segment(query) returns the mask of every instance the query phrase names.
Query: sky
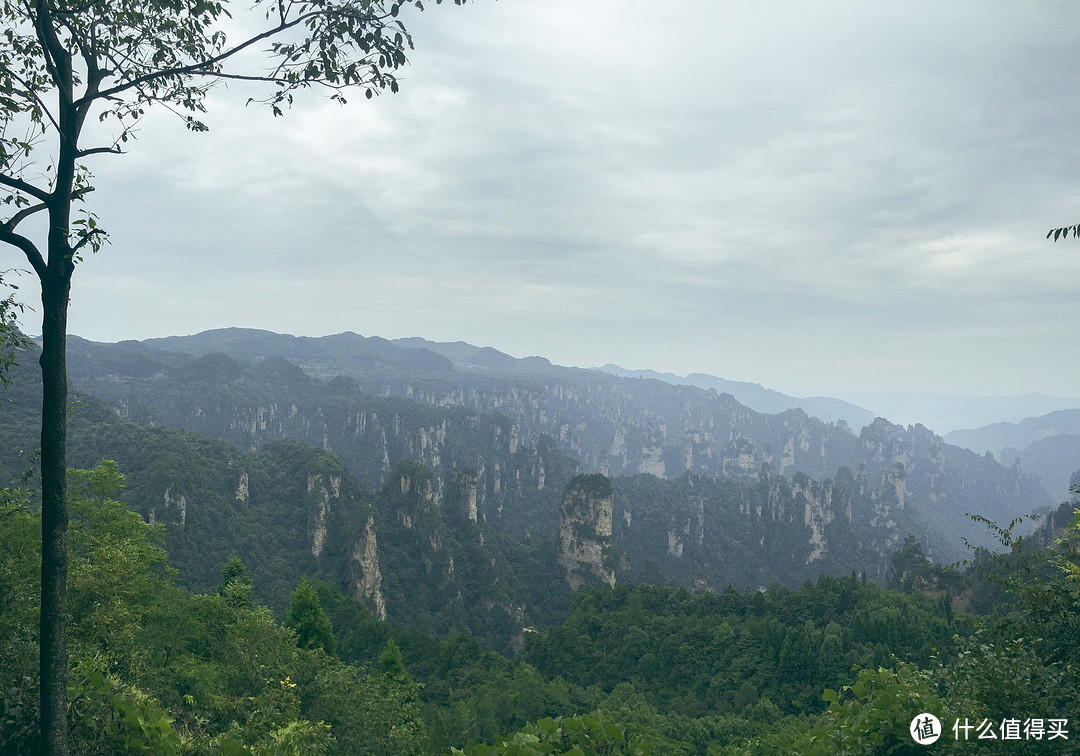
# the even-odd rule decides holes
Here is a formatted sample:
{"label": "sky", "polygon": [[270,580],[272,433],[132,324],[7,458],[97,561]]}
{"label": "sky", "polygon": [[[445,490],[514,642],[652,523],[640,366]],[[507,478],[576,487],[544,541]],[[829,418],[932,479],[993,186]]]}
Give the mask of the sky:
{"label": "sky", "polygon": [[[126,155],[87,158],[96,177],[91,203],[112,243],[78,267],[73,287],[69,332],[98,341],[148,338],[237,325],[312,336],[348,331],[389,338],[411,336],[492,346],[516,356],[542,355],[559,364],[709,373],[802,395],[896,392],[1080,395],[1080,241],[1048,242],[1046,230],[1080,220],[1080,3],[732,3],[698,0],[667,4],[634,0],[478,0],[401,14],[416,42],[398,92],[367,100],[358,92],[343,107],[314,92],[303,93],[283,119],[251,104],[245,87],[220,88],[209,97],[208,134],[191,134],[167,111],[151,112]],[[0,249],[0,269],[21,265],[13,249]],[[37,334],[40,314],[27,313],[22,327]]]}

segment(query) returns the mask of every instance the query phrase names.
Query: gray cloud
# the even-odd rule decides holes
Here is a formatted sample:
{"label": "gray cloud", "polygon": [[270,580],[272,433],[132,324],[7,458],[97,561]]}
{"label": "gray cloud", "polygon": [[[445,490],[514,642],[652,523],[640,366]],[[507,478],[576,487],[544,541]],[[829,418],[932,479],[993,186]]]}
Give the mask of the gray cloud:
{"label": "gray cloud", "polygon": [[132,338],[239,324],[314,335],[350,329],[389,337],[413,335],[494,345],[516,355],[543,354],[558,362],[711,372],[803,393],[878,389],[1074,393],[1080,360],[1080,255],[1075,246],[1044,242],[1045,229],[1078,220],[1080,151],[1074,132],[1080,120],[1080,8],[1071,4],[778,4],[575,2],[546,1],[432,8],[411,20],[417,47],[398,94],[339,106],[306,96],[284,120],[243,104],[248,90],[233,87],[213,95],[209,135],[189,135],[166,113],[153,115],[128,157],[100,159],[94,207],[113,234],[113,244],[77,272],[71,330],[94,339]]}

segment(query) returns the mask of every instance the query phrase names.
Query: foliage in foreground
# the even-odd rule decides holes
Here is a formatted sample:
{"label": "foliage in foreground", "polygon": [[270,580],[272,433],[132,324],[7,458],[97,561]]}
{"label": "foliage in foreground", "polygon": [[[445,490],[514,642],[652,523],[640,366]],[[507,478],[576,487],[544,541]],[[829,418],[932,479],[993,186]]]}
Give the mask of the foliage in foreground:
{"label": "foliage in foreground", "polygon": [[[114,463],[106,462],[91,471],[71,471],[72,504],[69,640],[71,667],[68,701],[70,747],[75,754],[132,753],[207,756],[317,756],[330,753],[419,754],[426,739],[416,700],[416,686],[393,657],[379,670],[365,671],[339,661],[314,642],[299,648],[295,631],[277,624],[269,610],[252,602],[250,584],[240,579],[227,580],[217,595],[196,595],[175,586],[161,545],[162,529],[150,526],[113,498],[124,481]],[[0,511],[0,637],[0,693],[0,752],[32,755],[37,752],[37,585],[39,565],[39,513],[29,505],[27,492],[6,491]],[[310,606],[310,595],[300,595],[301,616],[318,627],[319,608]]]}
{"label": "foliage in foreground", "polygon": [[[1013,539],[1008,528],[997,528],[1010,551],[999,555],[982,555],[982,577],[1001,582],[1012,600],[977,620],[975,633],[957,640],[957,654],[946,663],[939,659],[922,669],[905,663],[894,669],[860,670],[856,682],[837,691],[826,689],[823,696],[830,708],[818,717],[800,719],[768,735],[751,738],[724,751],[729,756],[754,756],[784,751],[805,754],[891,754],[918,752],[906,728],[915,716],[927,711],[941,719],[943,735],[933,747],[933,753],[1037,754],[1077,752],[1076,712],[1080,710],[1080,649],[1075,642],[1080,623],[1080,510],[1074,510],[1072,524],[1047,549],[1026,550],[1022,539]],[[1021,731],[1026,720],[1044,723],[1061,718],[1068,719],[1072,729],[1067,738],[1034,737],[979,739],[977,730],[966,733],[961,728],[967,723],[976,728],[987,722],[996,734],[1006,720],[1019,720]]]}
{"label": "foliage in foreground", "polygon": [[653,753],[653,744],[646,739],[627,737],[622,728],[601,713],[572,717],[545,718],[528,725],[512,735],[500,739],[492,746],[472,743],[463,750],[454,748],[452,753],[470,756],[541,756],[545,754],[571,754],[575,756],[647,756]]}
{"label": "foliage in foreground", "polygon": [[[531,640],[515,662],[484,648],[475,638],[453,631],[442,641],[375,621],[363,606],[327,583],[306,580],[293,593],[285,626],[254,601],[251,582],[240,559],[229,559],[214,593],[200,596],[176,587],[162,547],[162,532],[114,500],[124,478],[108,461],[90,471],[72,471],[69,725],[73,752],[251,756],[424,753],[529,754],[897,754],[913,750],[907,723],[924,710],[938,715],[946,730],[934,753],[1068,753],[1076,740],[967,743],[951,738],[953,720],[1066,717],[1080,709],[1080,652],[1075,643],[1080,612],[1076,521],[1049,550],[1014,549],[987,562],[1022,566],[993,573],[1013,600],[988,617],[955,617],[942,597],[894,593],[853,578],[824,578],[799,590],[695,595],[680,589],[630,585],[578,594],[570,619]],[[35,754],[36,703],[38,516],[26,491],[6,490],[0,498],[0,752]]]}

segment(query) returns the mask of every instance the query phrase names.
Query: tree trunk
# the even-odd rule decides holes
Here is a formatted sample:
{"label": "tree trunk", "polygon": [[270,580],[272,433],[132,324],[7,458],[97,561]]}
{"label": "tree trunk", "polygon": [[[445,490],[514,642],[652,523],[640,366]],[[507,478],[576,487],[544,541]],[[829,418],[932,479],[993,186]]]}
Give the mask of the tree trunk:
{"label": "tree trunk", "polygon": [[34,23],[42,49],[52,62],[50,68],[57,92],[59,150],[55,166],[53,189],[47,201],[49,221],[47,264],[39,273],[43,307],[41,368],[43,391],[41,438],[42,518],[41,608],[40,613],[40,705],[42,753],[46,756],[68,756],[67,695],[68,661],[66,644],[67,626],[68,517],[66,489],[66,436],[67,402],[66,337],[70,286],[74,265],[70,240],[72,191],[74,187],[80,120],[73,97],[75,79],[71,52],[60,42],[47,0],[37,0]]}
{"label": "tree trunk", "polygon": [[66,430],[67,408],[66,331],[70,276],[50,270],[41,282],[43,311],[41,366],[43,389],[41,440],[42,526],[40,637],[40,704],[42,752],[50,756],[68,755],[67,700],[66,597],[68,519],[66,491]]}

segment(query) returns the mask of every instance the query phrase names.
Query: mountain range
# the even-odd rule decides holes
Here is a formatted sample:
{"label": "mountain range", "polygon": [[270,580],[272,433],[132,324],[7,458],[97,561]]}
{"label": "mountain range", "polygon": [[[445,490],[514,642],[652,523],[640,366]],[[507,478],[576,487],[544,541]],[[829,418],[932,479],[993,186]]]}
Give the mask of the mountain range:
{"label": "mountain range", "polygon": [[[1054,502],[1022,473],[951,445],[922,426],[901,427],[878,418],[857,435],[844,425],[826,423],[795,408],[775,415],[752,411],[728,393],[644,378],[626,379],[591,370],[555,366],[542,357],[513,358],[496,350],[459,343],[442,344],[421,339],[384,340],[347,333],[318,338],[298,337],[248,329],[220,329],[191,336],[103,345],[72,338],[69,354],[71,380],[126,412],[143,413],[148,419],[221,437],[254,449],[265,438],[289,435],[333,450],[359,469],[368,480],[378,481],[396,459],[413,457],[442,474],[442,447],[449,442],[425,406],[464,410],[502,421],[509,450],[543,435],[577,461],[582,471],[617,475],[647,473],[672,479],[684,473],[755,480],[764,465],[779,475],[800,472],[819,480],[835,475],[839,468],[865,469],[878,486],[901,466],[905,494],[923,516],[956,537],[956,523],[969,511],[1008,520],[1026,505],[1009,501],[1020,495],[1032,510]],[[215,375],[217,380],[262,361],[260,370],[291,374],[284,383],[295,388],[306,379],[351,378],[355,387],[332,379],[318,391],[354,395],[358,403],[405,399],[395,416],[427,412],[426,424],[399,420],[386,442],[381,431],[362,432],[347,439],[322,419],[327,399],[313,398],[301,431],[290,429],[296,418],[281,418],[282,388],[264,390],[232,408],[230,417],[214,417],[202,407],[177,406],[175,398],[193,394],[192,377]],[[470,463],[491,478],[493,468],[481,460]],[[394,440],[414,432],[395,457]],[[161,387],[178,384],[167,393],[175,399],[165,404]]]}
{"label": "mountain range", "polygon": [[756,383],[729,380],[702,373],[691,373],[684,377],[650,370],[628,370],[612,364],[607,364],[597,370],[624,377],[645,378],[663,381],[675,385],[689,385],[730,394],[739,402],[758,412],[769,414],[776,414],[791,409],[801,409],[809,415],[830,422],[843,421],[856,432],[874,420],[874,412],[840,399],[829,397],[794,397],[762,386]]}
{"label": "mountain range", "polygon": [[970,449],[978,453],[991,452],[1004,465],[1018,464],[1026,471],[1038,477],[1044,487],[1055,499],[1064,501],[1068,498],[1070,477],[1080,467],[1080,408],[1055,411],[1039,417],[1028,418],[1018,423],[1001,422],[974,429],[952,431],[944,437],[950,443]]}
{"label": "mountain range", "polygon": [[[882,581],[892,554],[907,535],[915,534],[935,561],[948,563],[967,556],[962,539],[989,544],[987,533],[965,516],[969,512],[1002,522],[1056,503],[1024,469],[950,444],[921,425],[903,427],[877,417],[856,435],[845,422],[828,423],[794,407],[774,415],[755,411],[726,392],[556,365],[539,356],[518,360],[493,349],[409,339],[393,341],[350,334],[310,339],[239,328],[187,336],[106,345],[69,337],[69,377],[78,401],[71,422],[71,465],[90,466],[103,457],[116,459],[129,478],[126,502],[147,519],[164,524],[170,556],[185,582],[206,590],[230,552],[238,552],[251,567],[266,602],[280,610],[289,580],[301,573],[322,577],[365,603],[374,615],[435,633],[463,627],[503,649],[515,646],[527,626],[551,624],[568,609],[572,588],[632,581],[715,589],[795,585],[816,575],[861,572]],[[36,443],[37,367],[32,355],[25,355],[0,406],[0,471],[9,481],[24,469]]]}

